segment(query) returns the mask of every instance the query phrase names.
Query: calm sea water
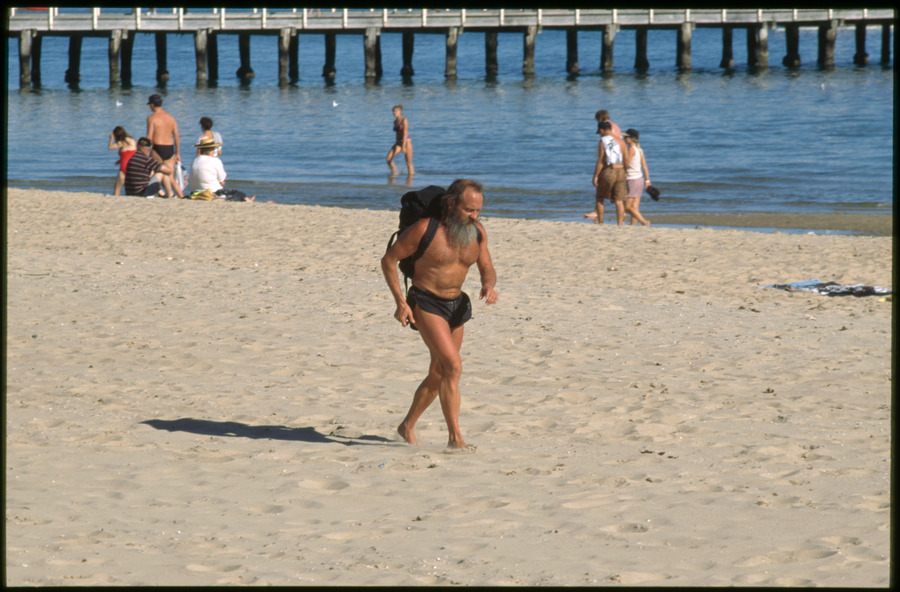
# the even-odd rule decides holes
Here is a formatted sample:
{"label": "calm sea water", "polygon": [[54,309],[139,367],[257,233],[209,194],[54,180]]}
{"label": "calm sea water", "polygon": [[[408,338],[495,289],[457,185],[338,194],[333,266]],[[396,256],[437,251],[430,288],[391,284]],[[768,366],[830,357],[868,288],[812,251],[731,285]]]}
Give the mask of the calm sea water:
{"label": "calm sea water", "polygon": [[[136,138],[145,133],[148,94],[162,92],[165,107],[179,122],[183,147],[197,141],[200,116],[211,116],[226,142],[223,157],[230,185],[278,202],[378,209],[395,208],[407,186],[446,185],[459,176],[472,177],[486,184],[487,215],[577,221],[593,204],[591,177],[596,157],[595,110],[605,107],[622,129],[638,128],[654,184],[663,192],[661,201],[642,200],[643,214],[703,212],[892,213],[894,68],[879,66],[880,28],[869,29],[870,67],[853,67],[853,29],[840,29],[836,47],[836,68],[827,72],[816,67],[817,30],[801,29],[800,51],[804,66],[792,71],[780,66],[785,46],[784,29],[769,31],[770,70],[748,73],[743,32],[734,35],[735,72],[720,70],[721,31],[697,28],[692,35],[693,71],[681,73],[675,69],[675,31],[648,32],[649,72],[634,73],[634,31],[621,31],[616,36],[614,74],[599,74],[601,33],[579,33],[580,77],[567,78],[565,32],[544,30],[537,38],[534,78],[522,77],[522,34],[499,34],[499,75],[492,81],[484,76],[484,34],[466,31],[459,38],[457,81],[444,80],[444,36],[417,34],[411,82],[401,79],[401,34],[382,35],[383,77],[378,83],[365,83],[362,36],[344,35],[337,37],[335,84],[323,81],[324,41],[321,35],[300,36],[300,82],[283,88],[277,85],[277,37],[253,36],[251,42],[254,82],[244,87],[234,75],[239,65],[237,35],[220,36],[219,83],[213,88],[196,88],[192,34],[168,36],[169,81],[163,92],[155,87],[155,48],[153,35],[137,35],[134,48],[132,89],[108,89],[107,39],[84,38],[80,88],[73,92],[64,81],[68,43],[66,37],[44,37],[41,90],[19,90],[17,39],[8,40],[7,185],[112,193],[116,154],[106,149],[109,131],[121,124]],[[416,175],[408,182],[402,156],[396,160],[401,175],[391,180],[384,158],[393,141],[391,106],[401,102],[412,127]],[[191,147],[181,154],[189,167]]]}

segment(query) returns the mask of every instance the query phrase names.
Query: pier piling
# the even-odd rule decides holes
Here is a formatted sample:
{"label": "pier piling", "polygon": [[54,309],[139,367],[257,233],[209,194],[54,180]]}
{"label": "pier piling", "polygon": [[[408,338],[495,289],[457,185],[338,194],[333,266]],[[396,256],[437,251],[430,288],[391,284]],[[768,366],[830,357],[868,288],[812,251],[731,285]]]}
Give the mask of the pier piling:
{"label": "pier piling", "polygon": [[446,46],[445,69],[445,78],[454,80],[457,76],[457,54],[459,27],[450,27],[446,34]]}
{"label": "pier piling", "polygon": [[30,87],[32,83],[32,52],[34,33],[32,30],[22,30],[19,35],[19,42],[20,88]]}
{"label": "pier piling", "polygon": [[325,62],[323,69],[322,76],[328,80],[334,80],[336,73],[335,63],[336,35],[333,33],[325,33]]}
{"label": "pier piling", "polygon": [[155,38],[157,65],[156,78],[158,87],[164,87],[169,79],[169,74],[167,68],[167,38],[165,33],[156,33]]}
{"label": "pier piling", "polygon": [[72,88],[76,88],[80,82],[80,61],[82,45],[82,35],[72,35],[69,39],[69,66],[65,75],[65,82]]}
{"label": "pier piling", "polygon": [[414,75],[414,69],[412,64],[412,60],[414,51],[414,33],[410,32],[402,32],[402,56],[403,64],[400,73],[402,77],[407,78]]}
{"label": "pier piling", "polygon": [[635,35],[635,59],[634,68],[639,71],[644,71],[648,69],[650,65],[647,56],[647,44],[648,32],[646,28],[641,28],[636,30]]}
{"label": "pier piling", "polygon": [[579,73],[578,50],[577,30],[566,30],[566,37],[567,49],[566,72],[570,75],[576,75]]}
{"label": "pier piling", "polygon": [[602,33],[602,39],[601,58],[600,71],[604,73],[608,73],[613,71],[614,61],[613,54],[615,37],[618,27],[614,24],[603,26]]}
{"label": "pier piling", "polygon": [[692,27],[691,23],[686,22],[681,25],[678,31],[676,53],[676,67],[681,70],[690,70],[692,66],[691,63],[691,43]]}
{"label": "pier piling", "polygon": [[497,55],[498,39],[498,32],[490,31],[485,32],[485,33],[485,67],[486,75],[490,78],[495,77],[499,71]]}
{"label": "pier piling", "polygon": [[218,34],[212,31],[209,31],[207,37],[207,56],[208,78],[208,84],[215,84],[217,81],[219,76],[217,44],[218,38]]}
{"label": "pier piling", "polygon": [[529,26],[526,31],[523,38],[523,66],[522,71],[524,76],[533,76],[535,72],[534,62],[536,38],[538,31],[538,26]]}
{"label": "pier piling", "polygon": [[366,31],[364,38],[365,70],[365,76],[366,80],[377,79],[378,76],[376,66],[377,59],[376,50],[380,35],[378,29],[374,27],[368,27]]}
{"label": "pier piling", "polygon": [[288,84],[289,80],[289,65],[290,57],[289,57],[292,32],[290,28],[284,28],[279,31],[278,46],[278,82],[279,86],[284,86]]}
{"label": "pier piling", "polygon": [[289,56],[289,79],[292,83],[299,80],[299,37],[295,29],[293,30],[290,37]]}
{"label": "pier piling", "polygon": [[122,31],[120,50],[120,59],[121,83],[123,88],[130,88],[132,85],[132,60],[134,40],[134,33],[127,30]]}
{"label": "pier piling", "polygon": [[793,24],[789,24],[785,26],[786,46],[786,54],[782,61],[783,65],[790,68],[798,68],[801,64],[801,59],[799,53],[799,25]]}
{"label": "pier piling", "polygon": [[241,33],[238,35],[239,43],[240,66],[236,73],[237,77],[241,79],[241,83],[247,85],[256,76],[251,66],[250,43],[250,33]]}
{"label": "pier piling", "polygon": [[768,28],[766,24],[761,24],[757,25],[753,25],[747,28],[747,42],[748,66],[752,69],[764,69],[768,68]]}
{"label": "pier piling", "polygon": [[719,66],[727,70],[731,70],[734,68],[733,49],[733,27],[727,26],[722,28],[722,58]]}
{"label": "pier piling", "polygon": [[41,57],[42,41],[43,37],[39,35],[35,35],[32,39],[31,46],[31,83],[34,88],[41,88]]}
{"label": "pier piling", "polygon": [[108,54],[109,64],[109,80],[110,88],[114,88],[119,87],[121,83],[120,64],[120,59],[122,30],[115,30],[110,33]]}
{"label": "pier piling", "polygon": [[207,29],[198,29],[194,34],[195,55],[196,69],[196,85],[202,87],[208,83],[208,33]]}
{"label": "pier piling", "polygon": [[890,62],[891,36],[891,24],[882,24],[882,36],[881,59],[881,66],[888,66]]}
{"label": "pier piling", "polygon": [[820,25],[818,29],[818,64],[820,68],[830,69],[834,67],[834,50],[837,33],[837,21],[833,20],[828,25]]}
{"label": "pier piling", "polygon": [[863,23],[857,23],[855,29],[856,52],[853,58],[853,63],[858,66],[865,66],[869,63],[868,54],[865,49],[866,41],[866,25]]}

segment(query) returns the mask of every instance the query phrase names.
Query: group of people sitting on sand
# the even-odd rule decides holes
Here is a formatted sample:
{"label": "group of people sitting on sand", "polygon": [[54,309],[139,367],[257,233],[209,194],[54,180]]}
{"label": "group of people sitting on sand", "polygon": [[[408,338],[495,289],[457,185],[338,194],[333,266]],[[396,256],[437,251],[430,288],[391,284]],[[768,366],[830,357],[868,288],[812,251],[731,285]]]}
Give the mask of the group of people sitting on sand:
{"label": "group of people sitting on sand", "polygon": [[[162,108],[162,98],[155,93],[149,97],[148,104],[152,112],[147,119],[147,135],[136,140],[130,136],[122,126],[117,126],[110,135],[109,150],[117,149],[119,153],[119,169],[114,188],[114,195],[120,195],[123,189],[128,196],[184,198],[185,178],[181,165],[180,140],[176,119]],[[188,184],[192,190],[189,196],[195,199],[241,201],[253,202],[256,198],[238,190],[224,187],[226,175],[220,156],[223,143],[220,134],[212,131],[213,121],[208,117],[202,117],[200,123],[202,134],[194,146],[197,150],[191,166]]]}

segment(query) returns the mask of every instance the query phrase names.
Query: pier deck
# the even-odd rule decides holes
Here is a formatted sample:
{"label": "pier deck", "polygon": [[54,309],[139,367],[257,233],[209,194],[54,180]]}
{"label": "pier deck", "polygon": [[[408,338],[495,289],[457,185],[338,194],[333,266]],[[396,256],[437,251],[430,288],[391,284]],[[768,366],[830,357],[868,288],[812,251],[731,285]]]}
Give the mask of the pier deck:
{"label": "pier deck", "polygon": [[646,45],[648,29],[676,29],[675,66],[683,70],[691,69],[691,29],[702,27],[723,29],[722,68],[732,69],[732,31],[747,30],[748,68],[768,68],[768,29],[781,26],[786,29],[787,51],[782,63],[788,67],[799,67],[798,31],[802,26],[819,28],[818,66],[827,68],[834,66],[834,43],[839,27],[856,27],[855,65],[864,66],[869,62],[865,47],[867,26],[881,26],[881,65],[890,64],[890,34],[896,11],[889,9],[537,9],[463,9],[441,10],[417,9],[268,9],[236,10],[221,8],[203,10],[176,8],[150,15],[139,7],[129,11],[93,8],[88,13],[66,14],[53,7],[42,11],[8,8],[7,37],[19,37],[20,86],[40,86],[40,41],[43,36],[69,36],[70,68],[65,77],[71,86],[78,84],[82,37],[108,37],[110,41],[110,86],[130,85],[130,56],[135,34],[155,34],[158,66],[157,81],[162,87],[168,79],[165,54],[167,34],[194,34],[197,61],[197,83],[204,84],[218,77],[216,38],[223,34],[239,35],[241,66],[236,75],[248,82],[253,76],[249,52],[249,35],[279,35],[279,83],[297,80],[296,59],[298,35],[313,34],[325,35],[325,63],[322,76],[334,78],[334,35],[352,34],[364,37],[365,78],[378,78],[381,74],[380,34],[402,32],[404,49],[402,75],[412,76],[413,39],[416,34],[444,34],[447,38],[445,77],[455,78],[457,37],[466,30],[485,33],[485,66],[488,77],[496,74],[496,49],[498,32],[523,32],[523,75],[533,74],[535,36],[544,28],[567,31],[566,73],[578,75],[577,32],[598,30],[604,33],[600,69],[604,72],[613,71],[613,46],[617,30],[637,30],[635,70],[647,70]]}

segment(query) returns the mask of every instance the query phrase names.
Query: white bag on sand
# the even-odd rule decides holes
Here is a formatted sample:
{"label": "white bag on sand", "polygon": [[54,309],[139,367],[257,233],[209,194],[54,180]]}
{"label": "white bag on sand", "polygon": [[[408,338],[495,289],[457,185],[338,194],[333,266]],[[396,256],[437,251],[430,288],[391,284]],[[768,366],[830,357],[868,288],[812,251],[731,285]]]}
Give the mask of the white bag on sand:
{"label": "white bag on sand", "polygon": [[175,164],[174,176],[179,184],[181,191],[184,192],[188,185],[188,178],[184,171],[181,161]]}

